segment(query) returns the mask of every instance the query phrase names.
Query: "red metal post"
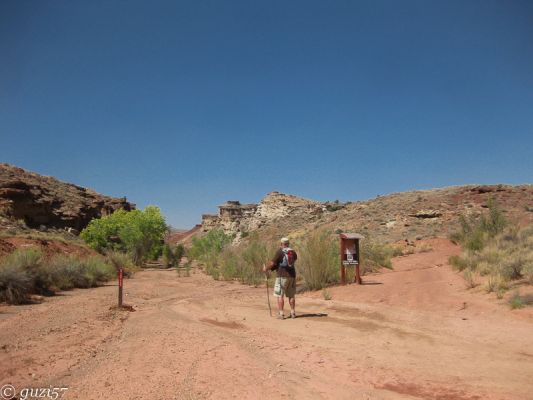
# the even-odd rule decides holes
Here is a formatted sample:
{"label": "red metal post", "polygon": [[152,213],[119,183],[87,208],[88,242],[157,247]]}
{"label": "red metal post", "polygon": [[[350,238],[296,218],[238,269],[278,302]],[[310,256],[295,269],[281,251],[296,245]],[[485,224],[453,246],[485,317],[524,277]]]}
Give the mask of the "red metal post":
{"label": "red metal post", "polygon": [[123,303],[123,268],[119,268],[118,275],[118,284],[119,288],[118,293],[118,306],[121,307],[122,307]]}

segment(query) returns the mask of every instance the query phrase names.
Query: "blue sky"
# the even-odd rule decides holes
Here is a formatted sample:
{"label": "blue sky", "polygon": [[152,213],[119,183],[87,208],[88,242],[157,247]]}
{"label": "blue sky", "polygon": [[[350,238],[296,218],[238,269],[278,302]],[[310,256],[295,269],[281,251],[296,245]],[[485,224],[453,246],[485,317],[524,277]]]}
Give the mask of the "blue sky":
{"label": "blue sky", "polygon": [[359,200],[393,192],[471,183],[531,183],[533,174],[533,2],[529,1],[168,1],[14,1],[0,1],[0,160],[115,196],[126,196],[141,207],[158,204],[172,225],[185,228],[199,222],[202,212],[216,212],[216,205],[230,199],[256,203],[269,191],[277,190],[319,200]]}

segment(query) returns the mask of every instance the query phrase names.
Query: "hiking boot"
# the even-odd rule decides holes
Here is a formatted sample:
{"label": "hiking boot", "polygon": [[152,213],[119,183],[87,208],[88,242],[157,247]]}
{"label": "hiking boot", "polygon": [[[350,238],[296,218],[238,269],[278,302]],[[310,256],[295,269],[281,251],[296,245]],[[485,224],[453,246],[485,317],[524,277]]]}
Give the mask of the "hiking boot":
{"label": "hiking boot", "polygon": [[291,311],[290,316],[291,319],[295,319],[296,317],[296,315],[294,311]]}
{"label": "hiking boot", "polygon": [[284,320],[285,318],[283,314],[278,314],[277,319]]}

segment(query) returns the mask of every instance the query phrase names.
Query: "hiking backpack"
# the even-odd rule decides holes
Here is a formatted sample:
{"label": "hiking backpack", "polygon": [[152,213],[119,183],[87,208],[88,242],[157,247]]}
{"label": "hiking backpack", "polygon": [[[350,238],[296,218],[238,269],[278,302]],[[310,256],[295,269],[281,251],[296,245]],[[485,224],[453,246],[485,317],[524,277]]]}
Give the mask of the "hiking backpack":
{"label": "hiking backpack", "polygon": [[292,268],[294,267],[295,259],[295,254],[296,254],[294,250],[290,248],[284,248],[282,249],[283,255],[283,259],[280,265],[280,267],[287,267]]}

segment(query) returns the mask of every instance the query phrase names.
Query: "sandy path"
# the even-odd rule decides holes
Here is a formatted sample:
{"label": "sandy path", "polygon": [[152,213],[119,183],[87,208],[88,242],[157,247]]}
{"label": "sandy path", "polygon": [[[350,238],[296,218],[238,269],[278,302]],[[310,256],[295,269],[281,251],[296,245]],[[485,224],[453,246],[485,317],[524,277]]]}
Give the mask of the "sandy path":
{"label": "sandy path", "polygon": [[[69,387],[64,399],[229,399],[234,398],[414,399],[464,400],[485,399],[533,399],[533,380],[532,321],[497,305],[473,306],[461,311],[455,305],[468,295],[455,289],[454,307],[447,307],[439,300],[435,310],[416,306],[426,285],[434,292],[436,283],[421,282],[402,303],[395,300],[393,279],[383,275],[383,285],[352,286],[335,289],[333,301],[324,301],[315,295],[299,296],[298,304],[299,319],[280,321],[270,318],[265,303],[265,289],[215,281],[198,272],[189,277],[178,277],[175,271],[144,271],[126,282],[127,303],[135,305],[134,313],[110,311],[109,306],[115,302],[116,287],[112,285],[96,289],[71,291],[38,305],[18,307],[0,307],[0,384],[10,383],[18,388],[57,385]],[[423,277],[428,267],[414,257],[412,263]],[[384,294],[379,301],[369,301],[379,286]]]}

